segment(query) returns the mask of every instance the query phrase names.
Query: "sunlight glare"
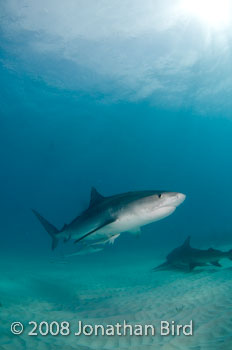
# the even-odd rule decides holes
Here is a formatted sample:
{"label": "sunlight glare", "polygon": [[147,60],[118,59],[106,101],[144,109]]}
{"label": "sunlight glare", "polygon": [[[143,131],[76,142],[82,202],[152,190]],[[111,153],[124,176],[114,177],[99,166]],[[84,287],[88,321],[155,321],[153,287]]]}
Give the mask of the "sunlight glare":
{"label": "sunlight glare", "polygon": [[182,3],[183,11],[187,14],[196,18],[205,24],[212,28],[218,28],[216,29],[224,28],[229,25],[231,18],[230,14],[231,12],[231,0],[184,0]]}

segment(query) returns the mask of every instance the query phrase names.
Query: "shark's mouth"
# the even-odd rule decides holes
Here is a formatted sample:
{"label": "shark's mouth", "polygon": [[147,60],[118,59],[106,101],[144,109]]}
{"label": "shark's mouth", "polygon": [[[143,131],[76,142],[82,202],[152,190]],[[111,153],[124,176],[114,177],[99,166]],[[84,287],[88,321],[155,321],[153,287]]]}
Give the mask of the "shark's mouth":
{"label": "shark's mouth", "polygon": [[165,207],[167,214],[167,216],[171,214],[175,211],[177,207],[175,206],[169,206]]}
{"label": "shark's mouth", "polygon": [[158,208],[152,213],[150,219],[151,217],[151,222],[160,220],[170,215],[176,210],[176,206],[172,206],[168,205],[170,206],[165,206]]}

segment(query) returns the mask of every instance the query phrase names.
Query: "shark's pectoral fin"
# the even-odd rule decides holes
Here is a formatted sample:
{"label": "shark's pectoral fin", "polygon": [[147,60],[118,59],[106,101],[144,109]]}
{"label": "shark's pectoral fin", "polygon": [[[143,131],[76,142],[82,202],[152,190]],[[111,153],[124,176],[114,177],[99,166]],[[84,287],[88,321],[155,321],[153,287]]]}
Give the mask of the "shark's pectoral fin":
{"label": "shark's pectoral fin", "polygon": [[213,261],[211,262],[210,263],[210,264],[218,267],[222,267],[222,265],[217,261]]}
{"label": "shark's pectoral fin", "polygon": [[104,227],[112,223],[116,220],[115,218],[111,218],[106,221],[104,223],[93,230],[89,232],[83,236],[78,239],[74,241],[75,244],[87,237],[92,234]]}

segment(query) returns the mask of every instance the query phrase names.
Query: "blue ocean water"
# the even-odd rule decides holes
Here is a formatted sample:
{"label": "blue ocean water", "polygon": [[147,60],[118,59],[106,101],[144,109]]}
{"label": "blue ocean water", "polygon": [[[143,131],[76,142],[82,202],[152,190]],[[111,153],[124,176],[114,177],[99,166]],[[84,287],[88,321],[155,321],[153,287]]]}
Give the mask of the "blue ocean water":
{"label": "blue ocean water", "polygon": [[[50,254],[50,239],[37,223],[30,210],[34,207],[58,227],[69,222],[88,206],[91,186],[95,186],[102,195],[111,195],[132,190],[159,189],[183,192],[188,196],[185,203],[169,218],[144,228],[144,234],[140,241],[136,243],[130,238],[127,244],[135,249],[156,249],[160,241],[169,239],[172,243],[190,234],[201,241],[210,237],[230,239],[231,225],[231,202],[232,192],[230,184],[232,175],[232,168],[230,163],[232,122],[221,115],[202,116],[193,112],[191,108],[182,108],[175,110],[161,109],[144,102],[129,103],[123,102],[112,103],[107,105],[98,103],[98,98],[89,96],[78,96],[78,93],[52,88],[25,75],[14,74],[3,67],[1,73],[1,162],[1,223],[3,235],[1,244],[2,254]],[[125,249],[125,243],[119,242],[119,251]]]}
{"label": "blue ocean water", "polygon": [[[38,315],[38,322],[44,313],[48,319],[67,317],[71,320],[80,317],[105,320],[120,317],[135,320],[158,319],[162,313],[157,311],[161,306],[166,317],[174,317],[177,309],[184,310],[177,318],[188,321],[191,317],[202,332],[189,343],[195,349],[219,349],[220,340],[224,341],[224,349],[229,349],[232,341],[228,329],[231,322],[228,315],[223,318],[224,329],[220,329],[211,342],[207,343],[211,335],[206,321],[198,320],[197,307],[204,309],[204,314],[214,319],[232,304],[228,291],[231,286],[231,266],[229,261],[221,270],[204,269],[198,274],[151,274],[151,268],[190,235],[195,247],[227,249],[232,246],[231,200],[232,196],[232,162],[231,47],[229,40],[218,43],[216,34],[211,36],[210,43],[197,38],[204,29],[190,21],[179,43],[176,39],[181,31],[178,26],[153,33],[134,34],[128,37],[116,39],[100,33],[97,38],[67,31],[67,38],[55,32],[51,36],[50,26],[43,26],[43,15],[52,21],[52,12],[56,6],[51,2],[33,13],[33,5],[24,4],[22,8],[15,2],[6,1],[1,7],[4,15],[1,20],[0,85],[0,215],[1,223],[0,236],[1,276],[0,303],[1,321],[0,348],[6,350],[26,348],[54,349],[58,346],[70,346],[70,350],[77,344],[84,349],[116,348],[135,349],[155,349],[155,343],[129,343],[122,345],[115,343],[93,343],[88,340],[78,342],[40,338],[33,343],[24,334],[20,344],[19,339],[11,335],[9,329],[13,314],[25,322]],[[151,189],[183,192],[187,199],[171,216],[142,228],[142,236],[136,237],[124,232],[114,243],[98,253],[65,259],[65,255],[76,250],[73,242],[61,243],[55,251],[51,251],[51,239],[32,213],[31,208],[38,210],[47,220],[60,229],[88,207],[92,185],[104,196],[130,191]],[[142,89],[159,79],[162,87],[143,97]],[[161,64],[153,67],[147,57],[150,53],[155,60],[164,62],[164,71],[159,71]],[[150,73],[145,77],[137,73],[143,61]],[[180,56],[183,61],[191,51],[188,62],[176,67]],[[168,300],[173,296],[173,303],[166,308],[162,295]],[[60,27],[68,21],[61,17]],[[84,63],[86,57],[91,57],[89,65]],[[27,8],[32,9],[31,18],[27,12]],[[149,314],[153,306],[157,312]],[[214,310],[213,303],[222,311]],[[76,53],[81,56],[75,62]],[[41,26],[32,25],[33,20]],[[186,345],[180,341],[179,348]],[[81,9],[86,7],[80,1]],[[82,22],[83,32],[87,31]],[[171,40],[173,47],[167,45]],[[70,2],[70,8],[76,7]]]}

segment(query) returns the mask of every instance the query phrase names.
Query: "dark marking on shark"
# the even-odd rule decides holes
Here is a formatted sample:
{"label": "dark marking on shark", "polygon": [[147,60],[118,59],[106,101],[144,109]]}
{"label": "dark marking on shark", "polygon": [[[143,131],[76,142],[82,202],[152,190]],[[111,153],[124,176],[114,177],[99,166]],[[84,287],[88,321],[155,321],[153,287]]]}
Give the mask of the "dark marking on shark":
{"label": "dark marking on shark", "polygon": [[110,219],[104,223],[100,226],[93,230],[89,232],[83,236],[76,240],[75,241],[74,243],[76,244],[77,243],[88,236],[92,234],[98,230],[114,222],[115,221],[114,217],[113,219]]}

